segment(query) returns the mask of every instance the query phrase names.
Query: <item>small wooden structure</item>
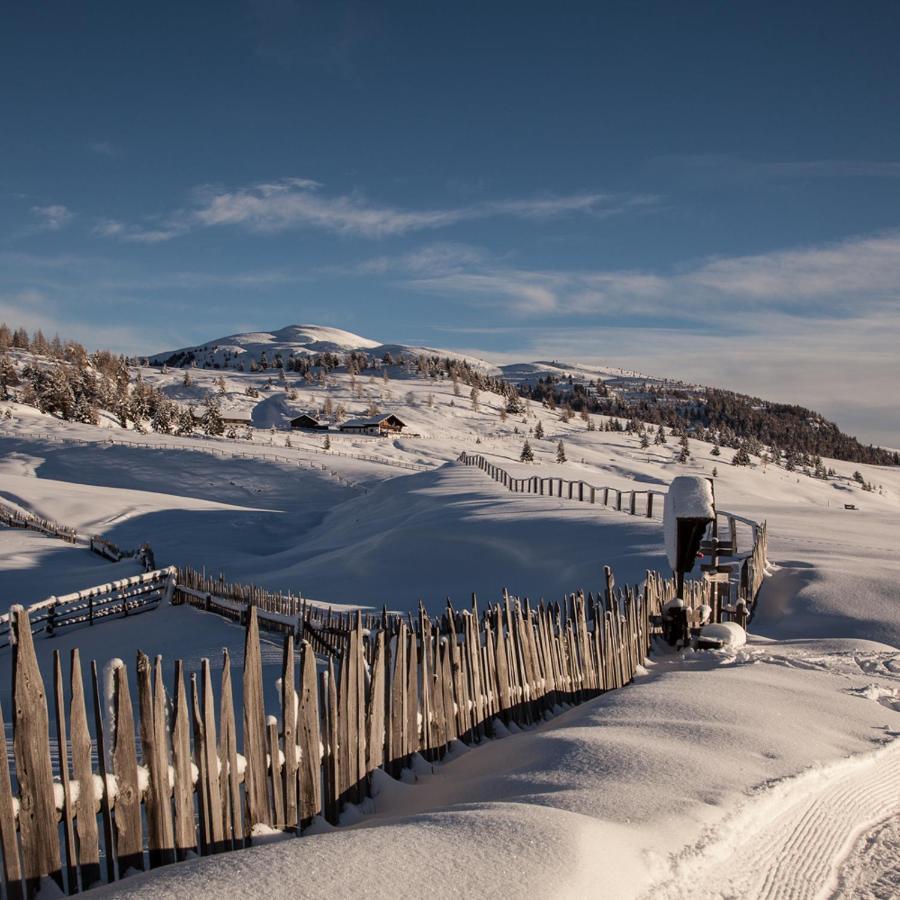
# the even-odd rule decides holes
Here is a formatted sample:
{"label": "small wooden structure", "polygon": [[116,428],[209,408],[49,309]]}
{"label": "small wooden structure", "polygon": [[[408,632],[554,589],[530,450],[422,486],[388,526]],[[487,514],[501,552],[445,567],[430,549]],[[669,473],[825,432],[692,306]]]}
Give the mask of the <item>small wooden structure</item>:
{"label": "small wooden structure", "polygon": [[395,415],[388,413],[366,418],[352,419],[340,425],[339,430],[345,433],[352,433],[376,435],[399,434],[407,425]]}
{"label": "small wooden structure", "polygon": [[320,421],[314,416],[307,414],[303,414],[291,420],[290,424],[292,429],[313,430],[328,430],[328,424]]}
{"label": "small wooden structure", "polygon": [[[248,426],[252,425],[252,414],[250,411],[227,408],[222,408],[219,413],[223,424],[228,425],[233,425]],[[208,408],[203,405],[196,405],[191,407],[191,412],[194,419],[199,422],[203,420],[207,414]]]}

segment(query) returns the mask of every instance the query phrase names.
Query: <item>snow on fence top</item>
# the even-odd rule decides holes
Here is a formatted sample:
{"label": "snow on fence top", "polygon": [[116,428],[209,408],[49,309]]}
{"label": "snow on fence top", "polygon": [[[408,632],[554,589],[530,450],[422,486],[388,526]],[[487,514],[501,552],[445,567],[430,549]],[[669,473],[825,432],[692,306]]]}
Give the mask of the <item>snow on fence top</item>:
{"label": "snow on fence top", "polygon": [[684,475],[674,478],[665,497],[663,519],[665,548],[668,561],[673,568],[677,568],[677,519],[704,519],[713,520],[716,515],[711,484],[707,478],[699,476]]}

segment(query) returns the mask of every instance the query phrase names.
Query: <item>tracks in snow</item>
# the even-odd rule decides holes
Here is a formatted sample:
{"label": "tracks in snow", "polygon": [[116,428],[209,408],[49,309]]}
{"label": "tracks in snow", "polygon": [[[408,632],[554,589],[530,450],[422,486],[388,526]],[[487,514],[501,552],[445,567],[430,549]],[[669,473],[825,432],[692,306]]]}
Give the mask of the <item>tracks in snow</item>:
{"label": "tracks in snow", "polygon": [[875,826],[900,814],[900,741],[894,741],[879,750],[808,771],[765,788],[722,824],[708,831],[696,845],[674,860],[671,880],[656,885],[646,896],[670,898],[730,898],[743,897],[800,900],[838,896],[862,864],[860,854],[865,852],[865,833],[879,833]]}

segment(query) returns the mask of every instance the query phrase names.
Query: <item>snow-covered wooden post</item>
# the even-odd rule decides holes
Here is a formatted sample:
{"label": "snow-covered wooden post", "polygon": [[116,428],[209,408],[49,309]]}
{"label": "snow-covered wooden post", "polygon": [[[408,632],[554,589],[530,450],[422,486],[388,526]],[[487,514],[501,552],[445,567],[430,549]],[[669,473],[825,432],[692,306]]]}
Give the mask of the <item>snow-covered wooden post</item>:
{"label": "snow-covered wooden post", "polygon": [[701,541],[710,523],[715,521],[716,515],[712,487],[708,479],[698,476],[678,476],[672,481],[664,503],[664,535],[667,558],[675,573],[676,579],[676,597],[663,611],[663,627],[671,644],[687,640],[687,612],[684,595],[684,575],[693,569]]}

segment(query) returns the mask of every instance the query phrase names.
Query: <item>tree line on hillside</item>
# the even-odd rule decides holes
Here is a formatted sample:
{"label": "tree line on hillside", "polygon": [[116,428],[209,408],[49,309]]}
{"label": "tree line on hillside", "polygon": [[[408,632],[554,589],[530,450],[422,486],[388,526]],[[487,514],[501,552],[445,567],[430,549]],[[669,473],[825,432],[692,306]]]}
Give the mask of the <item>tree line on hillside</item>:
{"label": "tree line on hillside", "polygon": [[[144,382],[139,373],[133,378],[126,357],[105,351],[88,352],[80,343],[55,337],[48,341],[39,329],[30,337],[22,327],[13,331],[4,323],[0,323],[0,400],[14,400],[65,420],[97,425],[102,411],[112,414],[120,426],[171,434],[190,434],[199,429],[207,434],[218,435],[225,433],[218,396],[212,394],[206,398],[202,415],[196,415],[189,408],[170,399],[163,392]],[[27,350],[31,355],[18,370],[14,364],[9,350]]]}
{"label": "tree line on hillside", "polygon": [[[774,460],[783,460],[787,468],[814,467],[821,457],[879,465],[900,465],[900,453],[864,445],[815,412],[796,405],[774,403],[716,388],[695,388],[681,384],[643,384],[633,397],[624,397],[600,379],[589,383],[548,375],[518,387],[471,364],[467,359],[424,353],[384,353],[380,356],[358,351],[266,356],[265,351],[247,363],[250,371],[276,370],[283,382],[286,370],[321,384],[330,373],[343,369],[352,376],[379,371],[385,379],[392,368],[400,367],[411,375],[452,382],[454,396],[461,397],[464,385],[474,410],[478,412],[480,392],[490,392],[505,398],[500,417],[524,413],[526,399],[558,412],[564,422],[579,414],[591,431],[596,427],[589,413],[607,415],[607,426],[639,433],[643,423],[668,428],[674,436],[684,435],[758,456],[765,452]],[[183,435],[199,428],[208,434],[224,434],[219,402],[224,385],[204,399],[206,408],[201,419],[130,372],[129,365],[140,361],[104,351],[89,354],[80,343],[16,328],[0,323],[0,399],[9,399],[13,388],[19,401],[66,419],[96,423],[101,409],[113,413],[121,425]],[[157,364],[184,367],[223,368],[209,356],[201,360],[195,351],[182,351]],[[28,350],[36,358],[17,373],[9,357],[8,350]],[[244,362],[227,350],[228,367],[244,371]],[[200,348],[212,355],[217,345]],[[190,383],[189,371],[185,371],[185,386]]]}
{"label": "tree line on hillside", "polygon": [[525,397],[553,409],[560,408],[565,412],[597,413],[686,431],[693,437],[736,449],[750,442],[749,452],[757,452],[753,447],[768,447],[774,452],[794,457],[822,457],[878,465],[900,465],[900,453],[864,444],[841,431],[837,425],[815,412],[797,405],[776,403],[716,388],[674,388],[668,391],[660,385],[641,390],[639,398],[625,398],[614,393],[600,380],[589,385],[568,381],[549,375],[532,384],[520,385],[519,392]]}

